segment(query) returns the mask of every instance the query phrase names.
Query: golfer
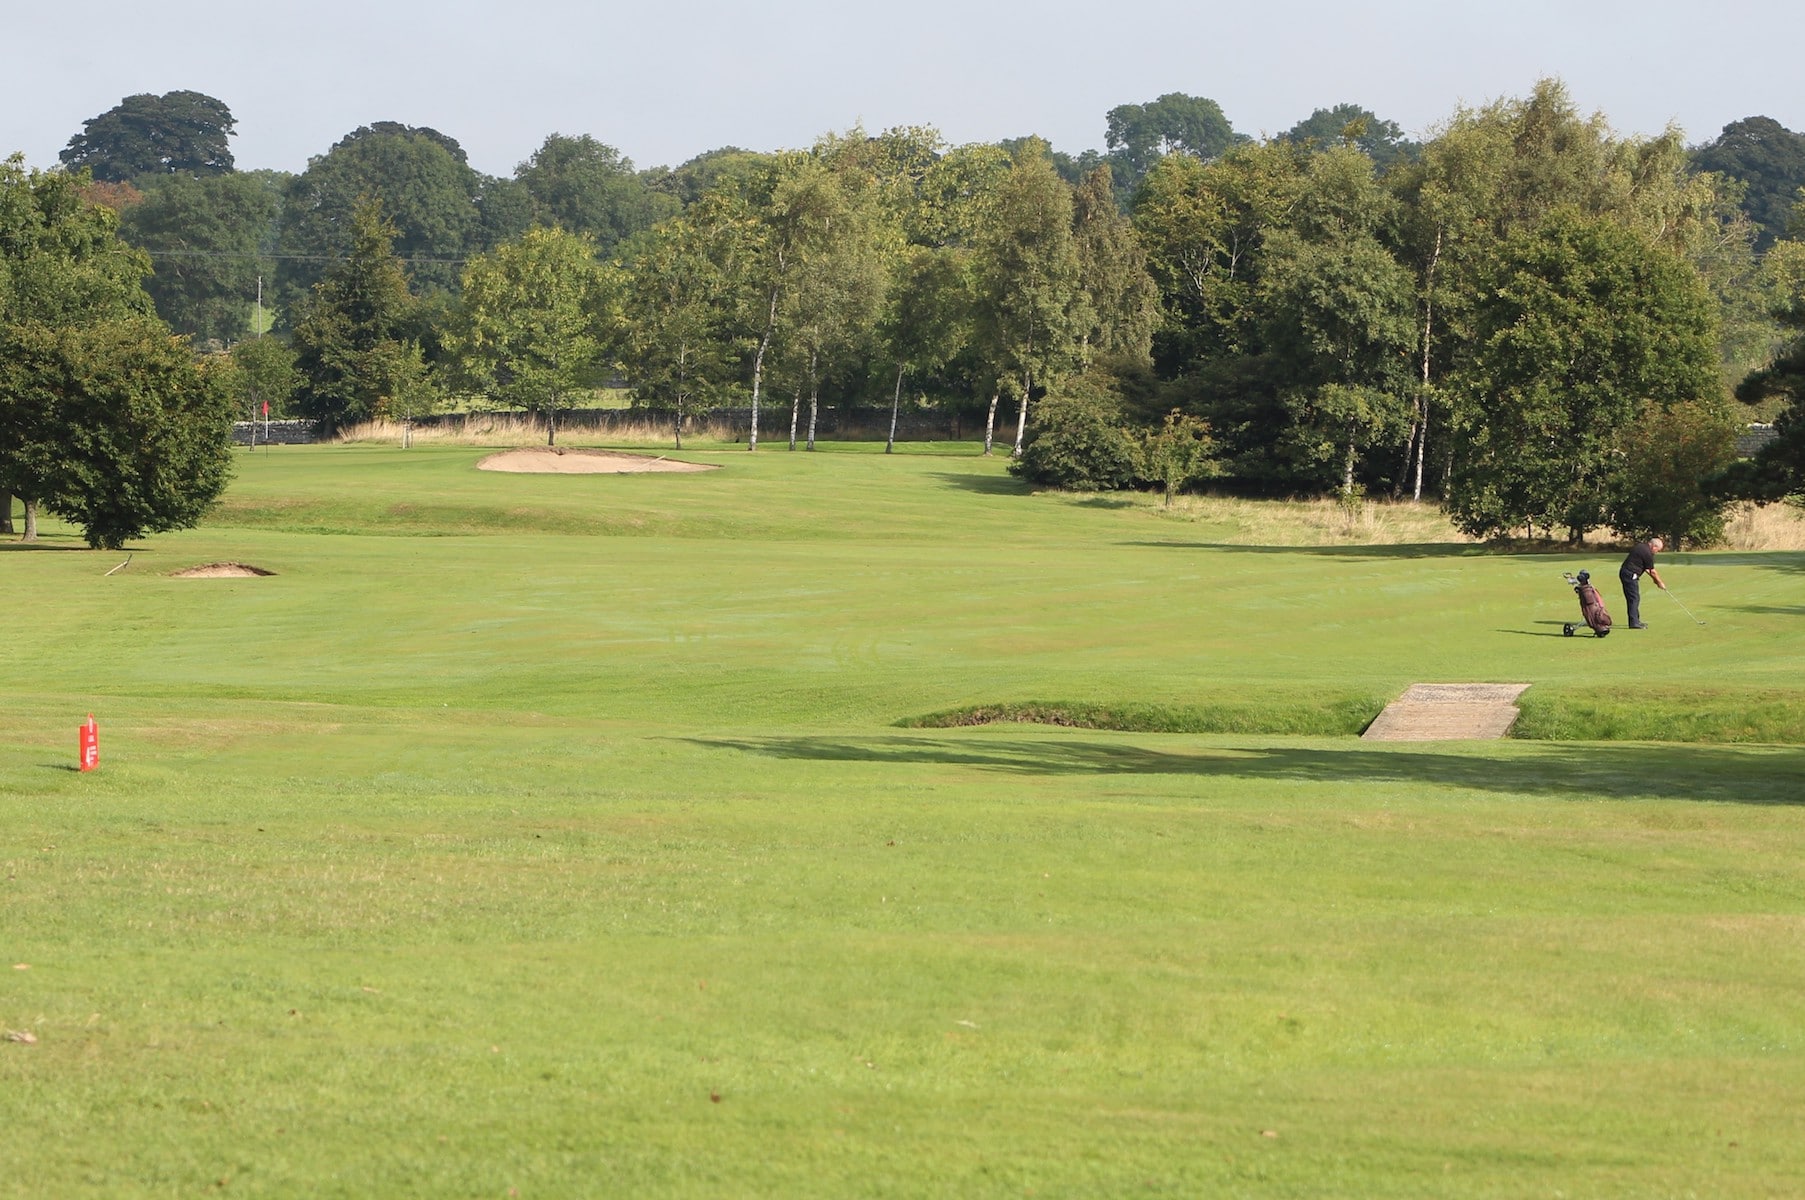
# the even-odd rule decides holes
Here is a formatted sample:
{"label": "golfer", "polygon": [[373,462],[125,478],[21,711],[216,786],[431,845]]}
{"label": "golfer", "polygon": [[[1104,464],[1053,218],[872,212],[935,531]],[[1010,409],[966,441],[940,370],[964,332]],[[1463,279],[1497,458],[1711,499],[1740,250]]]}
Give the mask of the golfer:
{"label": "golfer", "polygon": [[1654,537],[1645,542],[1637,542],[1628,553],[1620,568],[1619,576],[1626,604],[1629,629],[1642,629],[1647,627],[1640,617],[1639,607],[1640,597],[1639,577],[1646,573],[1658,589],[1666,588],[1655,568],[1655,556],[1665,548],[1663,539]]}

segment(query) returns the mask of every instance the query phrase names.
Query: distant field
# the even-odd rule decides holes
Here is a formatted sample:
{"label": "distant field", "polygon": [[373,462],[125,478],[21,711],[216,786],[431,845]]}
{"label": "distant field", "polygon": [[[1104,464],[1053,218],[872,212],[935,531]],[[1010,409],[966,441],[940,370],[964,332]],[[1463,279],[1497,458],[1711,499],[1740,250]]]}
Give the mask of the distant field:
{"label": "distant field", "polygon": [[[53,524],[41,549],[0,544],[11,634],[0,654],[10,736],[0,746],[0,1196],[1786,1196],[1805,1182],[1805,551],[1669,554],[1662,571],[1704,626],[1659,594],[1644,599],[1651,631],[1563,639],[1578,609],[1561,571],[1611,573],[1621,552],[1506,554],[1455,541],[1433,510],[1312,508],[1031,494],[969,447],[693,450],[707,474],[509,475],[474,470],[479,446],[260,448],[205,528],[136,544],[128,568]],[[1357,729],[1411,681],[1530,682],[1517,739],[1491,743],[1363,744]],[[1132,716],[1112,730],[1016,724],[915,728],[931,713],[1036,703]],[[101,727],[101,770],[74,772],[76,726],[91,711]],[[252,563],[265,578],[172,579],[181,567]]]}

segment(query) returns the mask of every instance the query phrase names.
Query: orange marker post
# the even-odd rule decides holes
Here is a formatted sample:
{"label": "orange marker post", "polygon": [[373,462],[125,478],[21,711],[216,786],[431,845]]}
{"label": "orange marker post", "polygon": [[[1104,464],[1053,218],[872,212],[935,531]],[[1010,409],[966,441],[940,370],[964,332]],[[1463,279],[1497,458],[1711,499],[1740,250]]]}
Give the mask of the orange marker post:
{"label": "orange marker post", "polygon": [[91,712],[85,723],[81,726],[79,745],[79,770],[83,772],[95,769],[98,765],[98,742],[97,727]]}

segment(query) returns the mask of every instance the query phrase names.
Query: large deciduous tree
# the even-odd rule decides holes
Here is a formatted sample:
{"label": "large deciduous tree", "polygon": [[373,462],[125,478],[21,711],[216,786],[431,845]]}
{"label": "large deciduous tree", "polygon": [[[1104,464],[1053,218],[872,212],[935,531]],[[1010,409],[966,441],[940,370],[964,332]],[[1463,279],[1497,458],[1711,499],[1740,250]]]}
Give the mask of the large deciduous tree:
{"label": "large deciduous tree", "polygon": [[1106,143],[1122,183],[1131,193],[1155,163],[1168,154],[1181,153],[1205,160],[1215,158],[1247,138],[1235,132],[1216,100],[1170,92],[1144,104],[1124,104],[1111,109],[1106,116]]}
{"label": "large deciduous tree", "polygon": [[1352,146],[1368,156],[1381,171],[1413,157],[1419,148],[1405,136],[1397,123],[1380,118],[1370,110],[1351,103],[1342,103],[1329,108],[1317,108],[1311,115],[1278,136],[1282,139],[1321,150],[1340,145]]}
{"label": "large deciduous tree", "polygon": [[685,422],[722,396],[735,365],[728,337],[733,308],[731,288],[736,284],[734,254],[739,242],[727,228],[695,219],[700,214],[692,213],[664,222],[632,242],[623,301],[626,315],[625,363],[637,403],[671,414],[676,448],[681,450]]}
{"label": "large deciduous tree", "polygon": [[86,175],[27,172],[17,155],[0,166],[0,494],[26,500],[26,536],[33,536],[39,503],[82,527],[91,546],[111,547],[147,531],[191,526],[223,489],[229,465],[229,404],[217,380],[202,370],[157,318],[139,280],[149,271],[146,257],[117,238],[117,214],[84,199]]}
{"label": "large deciduous tree", "polygon": [[377,196],[393,229],[393,250],[405,263],[409,278],[418,290],[455,291],[464,259],[486,248],[487,228],[482,203],[486,187],[492,183],[469,166],[464,151],[454,139],[433,129],[380,121],[348,134],[291,180],[284,199],[280,243],[282,300],[292,306],[318,281],[331,263],[350,252],[356,236],[354,216],[362,199]]}
{"label": "large deciduous tree", "polygon": [[1477,277],[1495,246],[1498,235],[1492,224],[1494,200],[1512,141],[1501,123],[1457,120],[1425,144],[1416,160],[1387,177],[1400,197],[1402,214],[1395,237],[1398,257],[1413,273],[1415,294],[1413,410],[1398,492],[1407,477],[1413,498],[1422,498],[1431,437],[1445,438],[1452,394],[1449,382],[1470,345]]}
{"label": "large deciduous tree", "polygon": [[445,346],[464,376],[505,406],[539,413],[546,419],[547,445],[555,445],[558,415],[575,393],[600,385],[612,368],[620,323],[606,267],[597,260],[594,239],[559,228],[533,227],[517,239],[473,260],[465,270],[458,311]]}
{"label": "large deciduous tree", "polygon": [[953,147],[933,160],[924,173],[917,189],[917,202],[904,216],[904,231],[910,243],[933,247],[975,247],[989,226],[999,188],[1010,169],[1011,157],[999,146],[976,144]]}
{"label": "large deciduous tree", "polygon": [[146,285],[162,318],[178,331],[202,341],[230,342],[252,333],[252,311],[265,277],[273,282],[275,259],[265,256],[279,210],[280,183],[263,172],[196,177],[175,176],[147,187],[142,201],[122,212],[121,235],[149,253],[155,270]]}
{"label": "large deciduous tree", "polygon": [[754,176],[769,169],[773,160],[781,155],[750,151],[734,146],[724,146],[699,154],[674,168],[652,168],[645,173],[649,186],[676,199],[683,208],[693,205],[711,192],[747,185]]}
{"label": "large deciduous tree", "polygon": [[1707,401],[1719,394],[1711,302],[1695,272],[1681,258],[1614,222],[1563,209],[1504,241],[1477,305],[1473,365],[1464,385],[1470,390],[1454,468],[1450,507],[1459,528],[1475,537],[1560,528],[1573,541],[1602,524],[1622,437],[1647,406]]}
{"label": "large deciduous tree", "polygon": [[895,366],[886,453],[893,453],[905,379],[911,371],[933,371],[945,366],[966,350],[972,339],[973,299],[972,253],[960,247],[910,246],[904,251],[878,327],[881,351]]}
{"label": "large deciduous tree", "polygon": [[[1746,232],[1730,210],[1721,180],[1691,173],[1676,129],[1651,138],[1616,138],[1601,115],[1583,116],[1558,80],[1543,79],[1524,98],[1501,100],[1480,109],[1460,109],[1423,147],[1417,160],[1386,175],[1404,206],[1396,247],[1417,278],[1417,407],[1411,435],[1412,487],[1420,495],[1431,434],[1438,438],[1443,473],[1452,468],[1453,440],[1445,435],[1471,369],[1476,303],[1486,295],[1501,240],[1534,230],[1560,209],[1623,228],[1683,258],[1705,279],[1718,303],[1719,325],[1748,323],[1734,314],[1737,290],[1750,271]],[[1739,331],[1743,343],[1760,337]]]}
{"label": "large deciduous tree", "polygon": [[33,325],[0,332],[0,422],[13,405],[34,414],[39,436],[51,439],[53,453],[41,462],[37,482],[46,508],[81,528],[90,547],[113,550],[146,533],[194,526],[218,498],[229,479],[233,403],[219,374],[197,362],[185,343],[152,315],[74,325]]}
{"label": "large deciduous tree", "polygon": [[745,174],[727,181],[695,205],[694,216],[732,230],[739,244],[733,252],[743,286],[737,290],[739,332],[750,349],[751,419],[748,450],[757,450],[763,392],[773,352],[795,308],[792,299],[804,257],[826,234],[843,198],[829,165],[816,154],[788,154],[772,158]]}
{"label": "large deciduous tree", "polygon": [[1805,181],[1805,133],[1795,132],[1770,117],[1754,116],[1725,125],[1719,136],[1695,151],[1692,163],[1697,170],[1719,173],[1743,183],[1742,208],[1757,230],[1756,249],[1763,252],[1777,240],[1788,236],[1793,210]]}
{"label": "large deciduous tree", "polygon": [[572,137],[554,133],[517,169],[515,177],[530,197],[532,218],[541,225],[558,225],[572,232],[590,235],[604,254],[635,233],[675,214],[681,206],[676,196],[653,188],[617,150],[588,135]]}
{"label": "large deciduous tree", "polygon": [[1220,359],[1259,352],[1262,316],[1258,301],[1265,239],[1290,221],[1290,211],[1304,185],[1307,152],[1294,144],[1267,142],[1241,145],[1210,164],[1182,154],[1165,157],[1144,183],[1134,211],[1135,226],[1148,253],[1150,270],[1161,291],[1167,319],[1154,338],[1154,358],[1164,372],[1177,375],[1201,359]]}
{"label": "large deciduous tree", "polygon": [[1272,235],[1263,299],[1269,315],[1267,337],[1277,372],[1286,378],[1285,400],[1290,419],[1274,448],[1301,482],[1323,487],[1333,479],[1344,495],[1353,493],[1359,453],[1402,431],[1406,423],[1413,294],[1411,276],[1379,240],[1392,217],[1392,199],[1375,181],[1371,159],[1349,147],[1335,147],[1313,158],[1289,227]]}
{"label": "large deciduous tree", "polygon": [[145,93],[126,96],[119,105],[85,122],[83,132],[72,137],[58,159],[71,172],[87,170],[99,181],[121,182],[156,174],[210,175],[231,172],[235,161],[228,144],[236,122],[225,103],[199,92],[183,90],[159,95]]}

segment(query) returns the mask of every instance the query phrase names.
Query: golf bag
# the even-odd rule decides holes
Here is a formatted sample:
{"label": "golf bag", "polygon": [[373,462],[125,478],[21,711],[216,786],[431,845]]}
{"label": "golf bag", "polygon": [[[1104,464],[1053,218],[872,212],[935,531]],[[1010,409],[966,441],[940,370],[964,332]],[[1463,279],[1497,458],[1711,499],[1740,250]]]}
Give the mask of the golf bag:
{"label": "golf bag", "polygon": [[[1584,625],[1592,630],[1600,638],[1607,636],[1611,630],[1612,619],[1606,610],[1597,589],[1590,584],[1589,572],[1582,571],[1576,576],[1569,574],[1564,577],[1573,589],[1579,601]],[[1578,627],[1577,623],[1566,623],[1563,627],[1563,635],[1570,637],[1575,636]]]}

